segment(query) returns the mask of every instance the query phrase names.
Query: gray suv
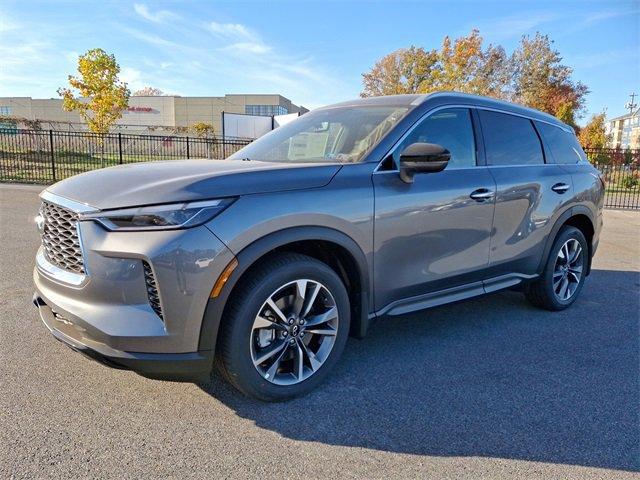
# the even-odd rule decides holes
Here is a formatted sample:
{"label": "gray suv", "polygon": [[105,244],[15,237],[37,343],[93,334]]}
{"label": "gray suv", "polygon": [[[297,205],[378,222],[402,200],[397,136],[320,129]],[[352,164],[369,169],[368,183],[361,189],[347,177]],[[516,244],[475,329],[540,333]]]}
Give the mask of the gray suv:
{"label": "gray suv", "polygon": [[336,364],[349,335],[362,338],[375,319],[399,315],[517,286],[534,305],[551,310],[565,309],[576,300],[588,275],[601,228],[604,185],[599,172],[589,164],[570,127],[541,112],[482,97],[453,93],[360,99],[315,110],[253,142],[225,161],[187,160],[126,165],[85,173],[46,188],[37,222],[43,236],[34,271],[35,297],[43,322],[53,335],[71,348],[112,367],[130,369],[152,378],[206,382],[215,365],[236,388],[248,395],[270,401],[287,399],[313,389]]}

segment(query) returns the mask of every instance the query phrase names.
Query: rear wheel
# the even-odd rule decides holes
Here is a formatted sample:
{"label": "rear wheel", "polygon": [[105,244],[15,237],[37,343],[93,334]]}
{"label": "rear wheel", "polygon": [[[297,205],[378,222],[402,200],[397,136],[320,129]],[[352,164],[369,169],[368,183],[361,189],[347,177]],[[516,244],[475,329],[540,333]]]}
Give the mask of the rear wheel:
{"label": "rear wheel", "polygon": [[551,249],[543,274],[539,280],[525,287],[525,294],[532,304],[539,307],[555,311],[564,309],[571,305],[579,295],[584,283],[588,261],[588,246],[585,238],[581,231],[574,227],[566,226],[561,229]]}
{"label": "rear wheel", "polygon": [[325,264],[313,258],[297,254],[281,254],[271,258],[249,272],[248,277],[242,280],[227,309],[221,334],[220,359],[225,375],[233,385],[247,395],[268,401],[285,400],[308,392],[324,379],[340,356],[348,337],[350,313],[347,291],[337,274]]}

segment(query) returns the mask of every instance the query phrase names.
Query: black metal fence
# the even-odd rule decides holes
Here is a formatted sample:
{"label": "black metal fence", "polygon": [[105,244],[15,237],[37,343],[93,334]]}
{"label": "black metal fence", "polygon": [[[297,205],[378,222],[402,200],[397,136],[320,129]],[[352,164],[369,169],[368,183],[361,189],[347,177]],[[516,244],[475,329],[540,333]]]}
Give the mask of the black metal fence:
{"label": "black metal fence", "polygon": [[[117,134],[100,135],[87,132],[70,132],[46,130],[32,130],[0,129],[0,181],[48,184],[87,171],[120,164],[161,160],[188,159],[224,159],[249,143],[251,139],[231,138],[204,138],[200,137]],[[585,149],[590,161],[604,174],[606,186],[605,206],[611,208],[640,209],[640,149]]]}
{"label": "black metal fence", "polygon": [[48,184],[80,173],[105,167],[136,162],[183,159],[224,159],[249,143],[251,139],[231,138],[214,138],[179,136],[164,136],[117,134],[100,135],[87,132],[69,132],[46,130],[22,130],[6,129],[0,131],[0,181]]}
{"label": "black metal fence", "polygon": [[605,207],[620,209],[640,210],[640,149],[585,149],[588,158],[603,174],[606,186]]}

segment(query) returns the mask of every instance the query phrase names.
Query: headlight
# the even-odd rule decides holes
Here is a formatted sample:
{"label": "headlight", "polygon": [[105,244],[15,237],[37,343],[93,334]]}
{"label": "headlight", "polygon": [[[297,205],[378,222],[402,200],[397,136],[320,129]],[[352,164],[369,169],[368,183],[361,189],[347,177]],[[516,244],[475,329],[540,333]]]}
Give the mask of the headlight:
{"label": "headlight", "polygon": [[231,204],[235,199],[222,199],[173,204],[138,207],[98,212],[80,215],[79,220],[91,220],[99,222],[106,228],[113,231],[148,230],[162,230],[188,228],[200,225],[213,218]]}

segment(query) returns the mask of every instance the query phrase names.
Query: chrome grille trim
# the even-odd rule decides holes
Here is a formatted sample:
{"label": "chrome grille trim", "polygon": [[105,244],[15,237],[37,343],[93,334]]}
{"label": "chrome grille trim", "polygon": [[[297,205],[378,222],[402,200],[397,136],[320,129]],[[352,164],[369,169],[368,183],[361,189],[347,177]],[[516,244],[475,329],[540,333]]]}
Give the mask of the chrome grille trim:
{"label": "chrome grille trim", "polygon": [[84,263],[78,227],[78,215],[73,211],[43,199],[40,209],[40,214],[44,220],[41,238],[44,256],[48,262],[57,267],[72,273],[86,274]]}
{"label": "chrome grille trim", "polygon": [[145,261],[142,261],[143,265],[145,283],[149,301],[149,304],[159,317],[163,320],[163,313],[156,281],[155,276],[151,267],[149,263]]}

